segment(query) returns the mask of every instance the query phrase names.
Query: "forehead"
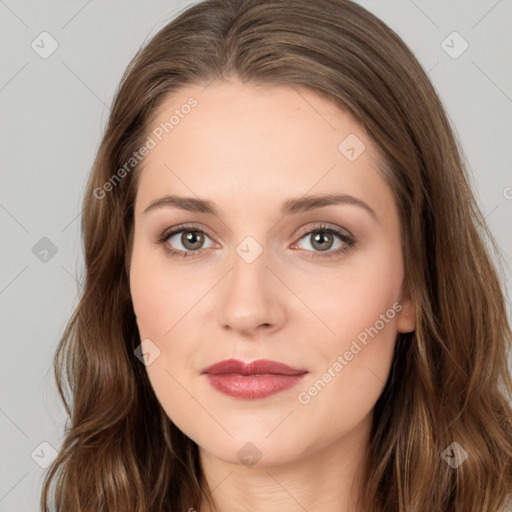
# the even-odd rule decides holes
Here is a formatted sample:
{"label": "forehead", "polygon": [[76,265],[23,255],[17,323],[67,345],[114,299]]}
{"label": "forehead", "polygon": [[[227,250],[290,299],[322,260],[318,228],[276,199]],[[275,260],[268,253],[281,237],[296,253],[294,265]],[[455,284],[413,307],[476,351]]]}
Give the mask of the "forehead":
{"label": "forehead", "polygon": [[188,86],[167,97],[154,115],[149,134],[155,142],[155,146],[144,159],[137,194],[137,210],[142,210],[146,204],[158,195],[181,193],[188,196],[194,195],[232,204],[235,196],[247,207],[252,203],[269,204],[272,197],[295,197],[309,193],[325,193],[342,192],[363,196],[384,207],[391,195],[378,171],[379,157],[378,150],[362,128],[353,118],[329,101],[306,89],[284,86],[258,86],[236,82],[215,82],[207,86]]}

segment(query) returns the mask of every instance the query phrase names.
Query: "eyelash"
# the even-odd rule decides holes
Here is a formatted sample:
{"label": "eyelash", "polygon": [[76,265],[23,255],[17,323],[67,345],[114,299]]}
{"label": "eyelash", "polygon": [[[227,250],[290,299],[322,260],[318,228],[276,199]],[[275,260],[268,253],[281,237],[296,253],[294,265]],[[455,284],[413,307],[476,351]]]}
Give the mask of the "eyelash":
{"label": "eyelash", "polygon": [[[356,241],[354,237],[343,233],[337,229],[320,224],[300,235],[299,240],[309,235],[319,232],[331,234],[339,237],[344,244],[343,246],[333,251],[305,251],[314,253],[308,257],[317,258],[315,257],[327,258],[336,257],[347,252],[356,245]],[[173,236],[184,231],[200,232],[211,238],[208,232],[193,225],[181,225],[166,231],[158,237],[157,242],[163,245]],[[189,257],[193,257],[202,253],[203,249],[193,251],[189,250],[187,251],[171,249],[166,244],[165,249],[170,255],[184,258]]]}

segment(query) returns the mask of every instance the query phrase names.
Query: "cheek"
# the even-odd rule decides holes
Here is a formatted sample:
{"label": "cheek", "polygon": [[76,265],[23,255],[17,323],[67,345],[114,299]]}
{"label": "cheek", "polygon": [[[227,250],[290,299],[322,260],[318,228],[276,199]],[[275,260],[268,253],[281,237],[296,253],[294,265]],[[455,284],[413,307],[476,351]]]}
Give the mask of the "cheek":
{"label": "cheek", "polygon": [[130,267],[130,290],[134,309],[141,338],[162,339],[185,312],[180,313],[184,305],[188,303],[187,294],[191,295],[191,287],[187,287],[170,272],[165,260],[157,251],[148,249],[135,244]]}
{"label": "cheek", "polygon": [[388,249],[366,254],[359,258],[354,258],[320,283],[315,284],[304,282],[307,287],[303,292],[323,323],[325,335],[332,340],[338,340],[337,349],[349,342],[363,332],[378,323],[379,330],[390,332],[390,338],[395,339],[391,331],[396,330],[397,315],[400,309],[401,292],[403,280],[403,268],[400,250],[391,245]]}
{"label": "cheek", "polygon": [[309,300],[322,322],[322,336],[316,336],[322,342],[315,345],[317,361],[316,374],[308,383],[313,389],[304,396],[304,400],[313,399],[316,393],[323,395],[314,407],[322,408],[322,404],[336,404],[343,409],[362,412],[373,405],[384,387],[392,362],[397,333],[397,320],[402,307],[400,303],[403,274],[401,252],[395,247],[390,246],[389,250],[370,254],[365,258],[354,260],[354,265],[347,265],[341,273],[330,281],[326,280],[323,287],[310,287]]}
{"label": "cheek", "polygon": [[[195,298],[183,282],[178,282],[161,258],[155,257],[155,252],[135,245],[130,268],[130,289],[140,337],[141,341],[148,339],[153,343],[148,345],[155,355],[146,368],[147,375],[157,398],[171,420],[180,428],[186,428],[187,424],[182,424],[184,418],[188,418],[187,408],[190,403],[190,397],[179,383],[186,382],[184,361],[190,361],[191,354],[195,350],[194,337],[189,320],[185,314],[191,307],[186,305]],[[187,344],[181,343],[183,329],[187,330]],[[191,295],[189,302],[187,295]]]}
{"label": "cheek", "polygon": [[[340,431],[353,429],[371,411],[383,390],[391,368],[397,332],[396,323],[401,306],[399,302],[400,296],[402,273],[395,260],[393,265],[383,264],[367,268],[367,272],[348,278],[342,283],[338,280],[336,293],[330,293],[330,300],[318,301],[317,306],[324,305],[319,314],[334,333],[324,329],[326,341],[315,345],[315,356],[317,360],[314,375],[298,390],[297,399],[308,419],[311,429],[323,429],[328,439],[337,437]],[[334,418],[329,429],[322,423],[327,416]]]}

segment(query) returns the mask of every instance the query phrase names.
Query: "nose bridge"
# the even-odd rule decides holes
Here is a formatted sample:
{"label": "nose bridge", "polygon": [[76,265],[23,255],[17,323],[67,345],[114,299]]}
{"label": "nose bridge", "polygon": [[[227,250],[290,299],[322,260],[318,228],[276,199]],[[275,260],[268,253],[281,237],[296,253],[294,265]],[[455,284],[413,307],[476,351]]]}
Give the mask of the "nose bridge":
{"label": "nose bridge", "polygon": [[268,256],[270,251],[252,235],[247,235],[234,248],[229,261],[230,272],[226,276],[222,288],[221,296],[217,305],[219,309],[220,321],[224,328],[228,326],[235,330],[248,332],[263,324],[278,324],[278,316],[282,310],[279,303],[280,292],[275,288],[280,285],[267,267],[271,266]]}
{"label": "nose bridge", "polygon": [[267,267],[269,260],[268,256],[269,252],[268,247],[264,247],[264,242],[259,242],[253,235],[246,235],[235,247],[230,259],[232,269],[230,278],[231,286],[241,286],[241,291],[245,290],[260,294],[265,291],[266,285],[268,285],[268,278],[270,273]]}

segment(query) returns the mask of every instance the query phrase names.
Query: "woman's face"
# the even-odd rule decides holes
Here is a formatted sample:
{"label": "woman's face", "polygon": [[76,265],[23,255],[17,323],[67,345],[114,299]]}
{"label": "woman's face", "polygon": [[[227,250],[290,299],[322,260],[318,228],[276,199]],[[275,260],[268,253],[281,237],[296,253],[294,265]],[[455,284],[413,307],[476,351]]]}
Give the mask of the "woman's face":
{"label": "woman's face", "polygon": [[[404,275],[398,214],[392,192],[377,171],[377,150],[360,126],[344,113],[312,92],[285,87],[263,88],[234,82],[187,88],[167,99],[159,110],[152,128],[136,197],[134,239],[130,270],[130,287],[149,378],[158,399],[171,420],[205,452],[230,463],[247,463],[247,456],[262,465],[290,462],[355,437],[357,432],[367,432],[374,406],[388,378],[397,333],[414,330],[414,305],[401,293]],[[277,369],[259,370],[260,376],[209,376],[202,371],[212,364],[233,358],[244,363],[266,358],[303,371],[300,377],[262,375]],[[329,196],[339,202],[309,198]],[[172,228],[183,230],[164,239]],[[169,195],[179,199],[158,202]]]}

